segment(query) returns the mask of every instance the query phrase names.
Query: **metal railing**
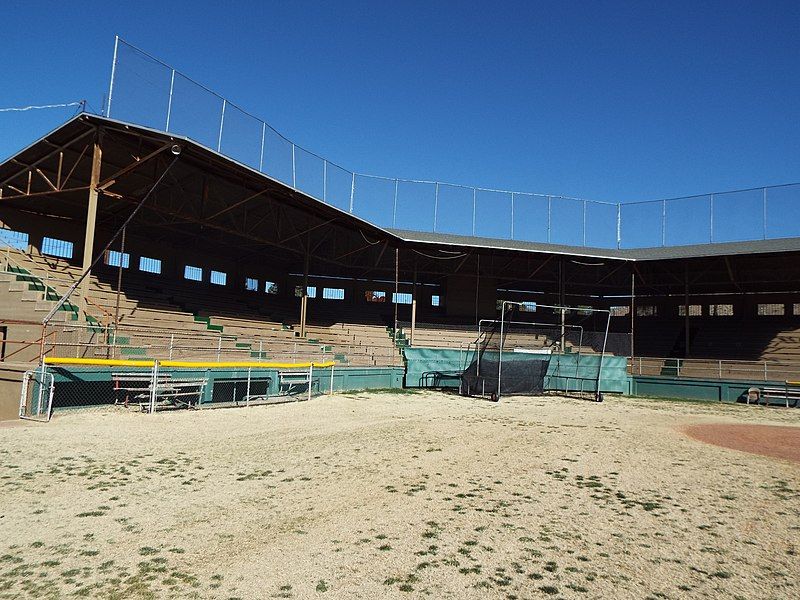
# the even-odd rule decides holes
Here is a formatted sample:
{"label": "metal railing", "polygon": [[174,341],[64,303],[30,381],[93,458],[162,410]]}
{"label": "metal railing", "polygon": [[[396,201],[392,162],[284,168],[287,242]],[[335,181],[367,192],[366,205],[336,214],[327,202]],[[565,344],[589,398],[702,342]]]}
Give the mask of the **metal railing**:
{"label": "metal railing", "polygon": [[22,339],[8,338],[4,340],[6,348],[5,360],[14,360],[20,362],[37,362],[42,344],[44,356],[58,358],[190,360],[239,361],[333,361],[346,366],[395,366],[401,363],[399,355],[395,348],[331,342],[309,342],[302,338],[286,339],[251,336],[242,336],[213,332],[121,326],[117,327],[86,324],[75,322],[57,323],[51,321],[43,331],[40,321],[14,321],[14,325],[30,325],[37,333]]}
{"label": "metal railing", "polygon": [[700,359],[636,357],[629,360],[628,370],[631,375],[660,376],[666,376],[684,378],[717,379],[715,380],[730,379],[760,381],[779,381],[800,379],[800,363],[772,360],[747,361],[743,360]]}
{"label": "metal railing", "polygon": [[799,183],[677,198],[631,202],[609,202],[559,195],[480,187],[427,180],[368,175],[349,170],[293,142],[264,121],[158,59],[116,37],[106,116],[182,135],[273,178],[316,199],[384,227],[493,238],[607,248],[639,248],[800,236],[800,187]]}

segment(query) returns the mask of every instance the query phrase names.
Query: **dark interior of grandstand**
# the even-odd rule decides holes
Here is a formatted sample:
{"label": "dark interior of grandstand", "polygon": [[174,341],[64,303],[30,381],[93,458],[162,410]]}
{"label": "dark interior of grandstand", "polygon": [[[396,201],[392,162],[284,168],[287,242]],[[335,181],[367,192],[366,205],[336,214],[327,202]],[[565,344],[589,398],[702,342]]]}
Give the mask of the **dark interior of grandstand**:
{"label": "dark interior of grandstand", "polygon": [[[0,221],[4,227],[0,311],[4,339],[2,361],[33,361],[40,355],[33,324],[39,323],[145,196],[144,205],[119,238],[55,318],[64,331],[47,340],[48,348],[94,356],[107,356],[108,337],[86,351],[70,346],[66,325],[94,331],[116,324],[115,351],[122,357],[151,356],[168,348],[175,356],[284,358],[329,355],[345,365],[385,365],[402,363],[402,345],[465,348],[475,341],[477,320],[497,318],[499,300],[612,309],[611,332],[632,333],[628,356],[792,362],[800,355],[800,296],[797,292],[800,244],[797,238],[630,250],[611,250],[383,229],[315,199],[185,139],[89,115],[80,115],[0,166]],[[565,315],[566,322],[602,331],[603,319],[574,312]],[[522,311],[522,319],[558,323],[558,314]]]}

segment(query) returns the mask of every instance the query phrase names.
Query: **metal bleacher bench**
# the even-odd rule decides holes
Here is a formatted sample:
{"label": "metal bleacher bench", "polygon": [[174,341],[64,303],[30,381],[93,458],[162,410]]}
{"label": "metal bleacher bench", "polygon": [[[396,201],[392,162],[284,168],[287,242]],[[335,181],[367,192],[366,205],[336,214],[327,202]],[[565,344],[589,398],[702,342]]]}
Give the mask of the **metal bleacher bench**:
{"label": "metal bleacher bench", "polygon": [[[770,400],[781,400],[776,404],[783,404],[786,408],[793,407],[797,407],[800,400],[800,381],[786,381],[783,386],[767,387],[761,388],[759,396],[754,403],[759,404],[762,398],[765,406],[770,406]],[[750,395],[748,392],[747,397],[747,403],[750,404]]]}
{"label": "metal bleacher bench", "polygon": [[310,395],[311,389],[315,383],[319,384],[319,378],[312,376],[311,370],[278,370],[278,386],[279,394],[288,395],[308,390]]}
{"label": "metal bleacher bench", "polygon": [[[188,408],[194,407],[199,403],[206,385],[206,378],[175,378],[168,374],[158,374],[155,386],[156,405],[161,407]],[[129,406],[130,402],[138,404],[142,410],[146,411],[149,407],[153,377],[148,373],[112,373],[112,381],[115,392],[115,404]]]}

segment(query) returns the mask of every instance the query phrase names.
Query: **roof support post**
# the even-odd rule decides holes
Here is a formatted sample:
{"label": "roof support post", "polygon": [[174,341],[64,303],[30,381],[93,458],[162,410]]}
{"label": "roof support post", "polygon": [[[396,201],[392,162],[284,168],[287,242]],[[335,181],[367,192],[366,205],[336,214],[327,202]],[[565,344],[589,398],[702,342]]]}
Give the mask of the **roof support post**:
{"label": "roof support post", "polygon": [[[559,264],[559,305],[562,307],[566,306],[565,293],[566,280],[565,273],[565,264],[563,256],[561,256]],[[561,308],[560,313],[560,352],[564,353],[565,341],[565,316],[566,312],[564,308]]]}
{"label": "roof support post", "polygon": [[685,344],[685,358],[690,357],[690,317],[689,294],[689,286],[688,263],[684,263],[684,326],[685,330],[684,334],[685,336],[684,340]]}
{"label": "roof support post", "polygon": [[399,248],[395,247],[395,289],[393,301],[394,301],[394,344],[395,348],[393,354],[392,364],[394,364],[394,354],[397,350],[398,338],[398,314],[399,292]]}
{"label": "roof support post", "polygon": [[636,305],[635,298],[636,300],[635,283],[635,272],[632,264],[631,271],[631,287],[630,310],[630,331],[631,329],[630,347],[631,365],[633,365],[633,360],[635,348],[635,325]]}
{"label": "roof support post", "polygon": [[85,310],[91,275],[90,269],[92,264],[98,200],[98,186],[100,179],[102,160],[101,133],[94,142],[93,149],[92,164],[88,197],[87,218],[86,223],[83,252],[82,269],[87,274],[82,283],[79,300],[79,307],[81,311]]}
{"label": "roof support post", "polygon": [[303,284],[301,296],[300,317],[300,337],[306,337],[307,304],[308,296],[309,257],[309,252],[307,247],[304,260],[304,269]]}
{"label": "roof support post", "polygon": [[416,324],[417,302],[417,276],[416,259],[414,259],[413,279],[412,286],[412,294],[411,317],[411,328],[409,344],[410,346],[414,346],[414,341]]}

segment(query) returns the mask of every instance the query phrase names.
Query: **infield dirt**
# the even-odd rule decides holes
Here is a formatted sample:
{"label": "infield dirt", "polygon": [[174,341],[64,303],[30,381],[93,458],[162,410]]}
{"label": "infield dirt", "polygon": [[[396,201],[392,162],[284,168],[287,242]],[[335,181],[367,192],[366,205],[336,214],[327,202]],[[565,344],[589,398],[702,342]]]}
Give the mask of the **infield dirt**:
{"label": "infield dirt", "polygon": [[93,598],[533,598],[787,598],[800,596],[800,464],[703,443],[683,433],[687,426],[713,423],[800,426],[800,410],[614,398],[600,404],[558,397],[508,398],[497,404],[440,393],[348,393],[277,406],[147,415],[108,409],[57,414],[51,423],[0,428],[0,598],[81,596]]}

